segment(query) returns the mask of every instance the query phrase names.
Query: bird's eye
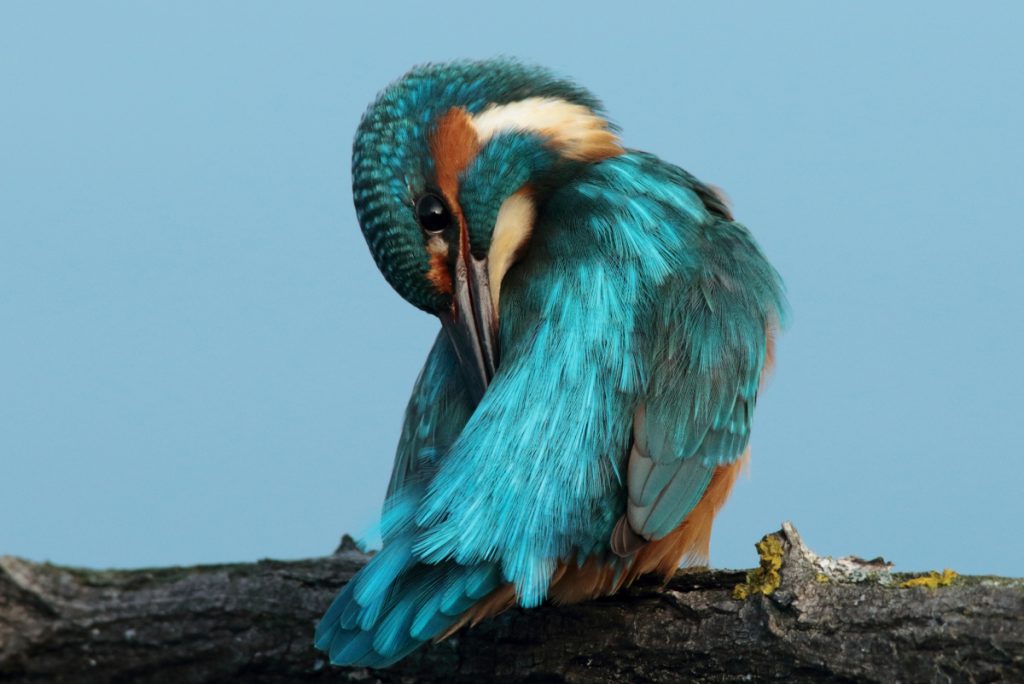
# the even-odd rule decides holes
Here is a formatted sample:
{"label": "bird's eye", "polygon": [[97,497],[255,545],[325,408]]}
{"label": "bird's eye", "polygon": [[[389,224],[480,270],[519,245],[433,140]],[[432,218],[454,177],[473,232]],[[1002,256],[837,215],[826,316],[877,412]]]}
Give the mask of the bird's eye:
{"label": "bird's eye", "polygon": [[453,220],[452,214],[444,200],[436,194],[428,193],[421,196],[416,200],[415,209],[418,222],[423,230],[432,233],[442,232],[452,224]]}

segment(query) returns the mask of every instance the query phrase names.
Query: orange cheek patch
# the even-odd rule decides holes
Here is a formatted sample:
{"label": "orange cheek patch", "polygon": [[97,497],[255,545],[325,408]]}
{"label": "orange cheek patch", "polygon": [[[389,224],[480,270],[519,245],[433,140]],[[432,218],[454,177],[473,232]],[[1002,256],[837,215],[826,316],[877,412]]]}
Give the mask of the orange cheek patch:
{"label": "orange cheek patch", "polygon": [[453,291],[452,281],[448,266],[446,255],[441,252],[431,252],[430,259],[430,267],[426,277],[436,290],[443,294],[450,295]]}
{"label": "orange cheek patch", "polygon": [[[478,136],[468,113],[464,108],[457,107],[451,109],[439,118],[429,140],[429,150],[434,161],[436,182],[460,228],[460,241],[467,238],[465,218],[458,203],[459,176],[478,154],[480,147]],[[444,294],[450,294],[454,291],[447,258],[447,250],[437,250],[428,248],[430,252],[430,268],[426,277],[436,290]]]}
{"label": "orange cheek patch", "polygon": [[480,146],[476,131],[468,113],[464,108],[458,107],[451,109],[439,119],[429,141],[430,152],[434,160],[437,184],[451,206],[452,210],[461,220],[462,214],[457,202],[459,186],[458,181],[459,174],[466,168],[479,152]]}

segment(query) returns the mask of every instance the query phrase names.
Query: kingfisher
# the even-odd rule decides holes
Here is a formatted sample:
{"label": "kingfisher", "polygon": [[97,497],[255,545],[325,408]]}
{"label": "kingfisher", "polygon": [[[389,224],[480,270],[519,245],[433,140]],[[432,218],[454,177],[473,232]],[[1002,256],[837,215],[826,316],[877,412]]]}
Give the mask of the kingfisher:
{"label": "kingfisher", "polygon": [[407,302],[439,318],[441,326],[408,402],[380,525],[383,547],[342,589],[316,628],[315,645],[337,665],[385,667],[428,643],[517,605],[570,604],[616,592],[646,574],[669,578],[679,566],[706,563],[712,523],[747,458],[752,416],[786,307],[781,279],[718,189],[652,154],[625,147],[591,92],[547,69],[504,58],[422,65],[381,91],[359,123],[352,156],[352,186],[357,218],[371,253],[384,278]]}

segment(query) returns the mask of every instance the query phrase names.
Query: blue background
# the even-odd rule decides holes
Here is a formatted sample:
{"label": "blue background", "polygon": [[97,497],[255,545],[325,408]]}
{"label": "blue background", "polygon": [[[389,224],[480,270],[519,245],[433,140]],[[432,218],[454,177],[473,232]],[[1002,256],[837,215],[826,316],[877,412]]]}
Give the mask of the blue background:
{"label": "blue background", "polygon": [[1024,575],[1019,525],[1024,516],[1024,458],[1019,452],[1024,287],[1021,170],[1024,103],[1021,5],[919,3],[625,3],[608,6],[519,1],[508,3],[3,3],[0,16],[0,552],[88,566],[132,566],[311,556],[332,551],[341,532],[367,530],[382,501],[406,397],[438,325],[395,296],[374,267],[353,216],[348,173],[350,142],[360,115],[379,89],[417,62],[514,54],[570,74],[602,97],[629,146],[650,150],[724,188],[788,283],[794,316],[779,346],[776,375],[758,408],[752,464],[717,523],[711,558],[719,566],[752,566],[754,540],[791,518],[819,553],[890,557],[902,568]]}

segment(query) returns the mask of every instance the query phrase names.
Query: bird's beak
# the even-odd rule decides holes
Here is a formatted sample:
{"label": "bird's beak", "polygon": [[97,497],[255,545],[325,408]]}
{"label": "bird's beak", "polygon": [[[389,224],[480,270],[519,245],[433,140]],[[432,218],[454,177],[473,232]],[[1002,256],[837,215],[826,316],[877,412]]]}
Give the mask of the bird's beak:
{"label": "bird's beak", "polygon": [[461,230],[459,253],[455,261],[453,284],[453,298],[451,311],[440,315],[442,324],[452,343],[469,389],[475,400],[479,401],[494,375],[499,359],[497,332],[498,323],[491,296],[487,259],[476,259],[470,251],[465,227]]}

